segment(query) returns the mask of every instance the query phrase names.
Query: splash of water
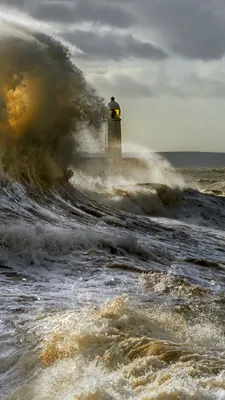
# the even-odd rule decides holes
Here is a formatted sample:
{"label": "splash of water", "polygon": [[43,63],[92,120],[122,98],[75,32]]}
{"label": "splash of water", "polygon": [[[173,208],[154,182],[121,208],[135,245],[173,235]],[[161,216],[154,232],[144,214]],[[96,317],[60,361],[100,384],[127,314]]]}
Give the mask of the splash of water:
{"label": "splash of water", "polygon": [[1,32],[0,41],[0,123],[1,165],[5,172],[17,179],[23,178],[33,182],[37,180],[49,183],[67,176],[67,172],[77,145],[76,136],[79,131],[80,124],[85,125],[87,130],[91,127],[98,129],[101,124],[104,106],[102,100],[95,91],[86,81],[83,74],[72,62],[69,50],[56,40],[44,34],[15,24],[7,23],[7,29]]}
{"label": "splash of water", "polygon": [[[199,323],[195,332],[184,317],[168,310],[141,309],[130,302],[127,296],[116,298],[100,308],[83,310],[81,315],[75,312],[63,313],[46,317],[34,327],[34,336],[39,335],[44,339],[39,357],[42,369],[32,385],[20,389],[13,398],[18,399],[29,394],[34,400],[60,398],[79,400],[128,399],[142,400],[177,399],[222,399],[224,394],[224,364],[214,354],[209,360],[205,355],[205,351],[213,346],[216,340],[222,339],[222,331],[218,329],[209,337],[210,325],[205,328]],[[193,338],[198,336],[201,331],[198,343],[193,348]],[[192,328],[192,338],[189,333]]]}

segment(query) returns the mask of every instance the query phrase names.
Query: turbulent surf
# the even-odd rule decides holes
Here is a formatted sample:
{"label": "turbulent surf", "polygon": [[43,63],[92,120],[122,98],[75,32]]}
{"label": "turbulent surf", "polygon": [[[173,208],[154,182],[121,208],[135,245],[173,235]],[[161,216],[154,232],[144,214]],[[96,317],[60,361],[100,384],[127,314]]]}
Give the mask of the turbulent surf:
{"label": "turbulent surf", "polygon": [[107,176],[94,179],[75,168],[80,129],[85,129],[97,137],[104,115],[103,101],[85,79],[81,71],[72,63],[69,51],[57,40],[14,24],[4,28],[0,39],[0,140],[1,144],[0,233],[0,282],[1,286],[0,337],[0,399],[49,400],[53,399],[84,400],[185,400],[225,400],[225,338],[224,334],[225,274],[225,202],[224,169],[175,170],[155,155],[146,160],[146,175],[139,180]]}

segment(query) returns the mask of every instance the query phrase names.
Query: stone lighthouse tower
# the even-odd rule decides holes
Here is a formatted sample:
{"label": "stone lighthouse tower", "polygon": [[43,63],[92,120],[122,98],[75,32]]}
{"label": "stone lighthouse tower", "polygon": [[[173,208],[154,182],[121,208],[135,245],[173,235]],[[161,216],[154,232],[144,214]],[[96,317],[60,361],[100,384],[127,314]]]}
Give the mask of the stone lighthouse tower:
{"label": "stone lighthouse tower", "polygon": [[121,112],[120,105],[116,102],[114,97],[111,97],[111,101],[107,104],[108,110],[108,160],[112,162],[119,162],[122,158],[122,151],[121,128]]}

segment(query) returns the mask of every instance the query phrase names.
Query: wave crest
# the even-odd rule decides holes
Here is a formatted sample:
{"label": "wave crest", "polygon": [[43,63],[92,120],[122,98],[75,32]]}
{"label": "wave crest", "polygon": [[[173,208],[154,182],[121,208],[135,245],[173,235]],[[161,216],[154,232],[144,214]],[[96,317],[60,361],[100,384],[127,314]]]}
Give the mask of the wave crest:
{"label": "wave crest", "polygon": [[104,108],[102,100],[93,88],[87,84],[83,74],[72,62],[69,50],[56,40],[43,34],[26,30],[18,25],[15,33],[14,27],[9,25],[6,32],[0,38],[0,136],[1,152],[0,157],[3,170],[15,179],[24,179],[34,183],[40,182],[51,183],[66,176],[76,147],[76,135],[82,124],[96,129],[100,127]]}

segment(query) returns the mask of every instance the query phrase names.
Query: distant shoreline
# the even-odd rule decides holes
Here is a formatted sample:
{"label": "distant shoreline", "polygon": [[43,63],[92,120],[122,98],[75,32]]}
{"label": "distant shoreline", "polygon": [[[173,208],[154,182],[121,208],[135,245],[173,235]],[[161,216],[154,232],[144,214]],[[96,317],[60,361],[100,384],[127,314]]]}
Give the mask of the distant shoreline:
{"label": "distant shoreline", "polygon": [[[225,152],[210,152],[192,151],[188,152],[184,151],[171,151],[169,152],[159,152],[157,153],[167,160],[175,167],[185,168],[186,167],[190,168],[191,167],[225,167]],[[144,154],[127,153],[123,153],[123,158],[140,158],[144,156]]]}

